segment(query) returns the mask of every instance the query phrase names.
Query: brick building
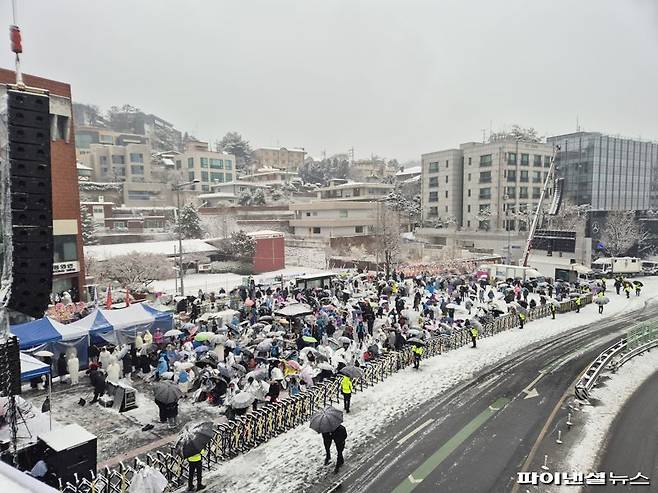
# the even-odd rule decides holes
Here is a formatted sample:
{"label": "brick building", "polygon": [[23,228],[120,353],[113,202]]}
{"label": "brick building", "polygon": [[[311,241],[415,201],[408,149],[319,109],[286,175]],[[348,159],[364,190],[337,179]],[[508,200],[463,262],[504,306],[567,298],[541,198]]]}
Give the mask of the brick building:
{"label": "brick building", "polygon": [[[51,130],[51,166],[54,246],[53,283],[53,293],[69,291],[75,300],[80,293],[84,296],[85,272],[80,217],[78,182],[76,163],[75,140],[72,122],[71,88],[69,84],[29,75],[23,75],[24,82],[27,86],[47,90],[50,96]],[[13,71],[0,68],[0,93],[6,92],[6,84],[14,84],[16,79]]]}

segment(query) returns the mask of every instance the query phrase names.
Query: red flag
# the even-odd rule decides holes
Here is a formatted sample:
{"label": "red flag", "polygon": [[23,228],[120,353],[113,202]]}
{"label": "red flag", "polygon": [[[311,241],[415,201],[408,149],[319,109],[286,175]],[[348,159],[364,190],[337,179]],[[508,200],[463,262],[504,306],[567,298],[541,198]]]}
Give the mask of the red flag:
{"label": "red flag", "polygon": [[130,293],[128,288],[126,288],[125,295],[125,301],[126,307],[130,306]]}
{"label": "red flag", "polygon": [[108,311],[109,310],[112,308],[112,301],[111,286],[108,286],[106,301],[105,307]]}

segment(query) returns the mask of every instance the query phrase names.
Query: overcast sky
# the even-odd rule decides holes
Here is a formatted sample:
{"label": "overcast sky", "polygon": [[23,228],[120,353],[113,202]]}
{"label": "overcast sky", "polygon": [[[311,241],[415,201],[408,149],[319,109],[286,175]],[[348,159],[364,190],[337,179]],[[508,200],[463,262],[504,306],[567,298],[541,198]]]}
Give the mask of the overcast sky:
{"label": "overcast sky", "polygon": [[[117,0],[101,2],[94,0],[19,0],[18,22],[23,32],[23,71],[71,83],[75,100],[106,107],[128,103],[168,120],[202,139],[216,139],[233,129],[243,134],[254,147],[279,145],[303,147],[314,156],[343,152],[353,145],[357,157],[377,155],[403,160],[418,159],[421,153],[456,146],[462,142],[482,139],[482,130],[509,128],[514,123],[535,127],[544,135],[574,131],[578,117],[584,129],[658,140],[658,11],[655,0],[426,0],[204,0]],[[13,57],[5,40],[0,60],[2,67],[13,67]],[[0,3],[0,17],[10,23],[10,0]]]}

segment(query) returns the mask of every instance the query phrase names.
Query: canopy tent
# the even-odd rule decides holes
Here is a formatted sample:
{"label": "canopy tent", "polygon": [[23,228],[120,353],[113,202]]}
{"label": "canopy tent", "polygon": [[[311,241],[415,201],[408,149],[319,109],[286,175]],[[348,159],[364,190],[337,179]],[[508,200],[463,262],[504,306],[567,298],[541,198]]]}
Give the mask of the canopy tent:
{"label": "canopy tent", "polygon": [[153,325],[153,329],[159,329],[164,332],[168,331],[174,327],[173,318],[173,313],[159,310],[147,304],[143,303],[135,306],[140,306],[149,313],[155,317]]}
{"label": "canopy tent", "polygon": [[24,381],[30,380],[36,377],[50,373],[51,369],[49,365],[25,353],[21,352],[20,354],[21,376],[21,380]]}
{"label": "canopy tent", "polygon": [[69,325],[72,325],[86,332],[91,337],[91,343],[102,342],[106,342],[104,335],[114,332],[114,328],[106,319],[101,311],[97,308],[92,311],[89,315]]}
{"label": "canopy tent", "polygon": [[47,317],[18,325],[10,326],[10,332],[19,338],[19,345],[20,349],[29,348],[62,340],[62,336],[57,327],[63,325],[56,321]]}

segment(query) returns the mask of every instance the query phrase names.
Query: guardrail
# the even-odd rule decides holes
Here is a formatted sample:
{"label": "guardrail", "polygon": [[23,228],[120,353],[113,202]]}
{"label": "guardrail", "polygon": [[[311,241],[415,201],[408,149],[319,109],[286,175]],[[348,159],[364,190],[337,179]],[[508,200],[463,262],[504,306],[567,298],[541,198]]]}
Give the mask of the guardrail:
{"label": "guardrail", "polygon": [[658,339],[648,342],[643,345],[639,346],[624,354],[617,360],[611,363],[611,368],[614,374],[618,369],[631,359],[636,356],[641,354],[649,350],[654,347],[658,347]]}
{"label": "guardrail", "polygon": [[622,339],[602,352],[597,357],[589,366],[575,386],[575,394],[577,398],[584,401],[588,400],[590,391],[596,384],[600,375],[616,355],[620,354],[626,347],[626,339]]}
{"label": "guardrail", "polygon": [[[314,413],[328,405],[340,402],[339,379],[333,378],[302,392],[297,396],[288,398],[276,403],[263,405],[258,411],[237,417],[228,423],[215,425],[215,435],[206,449],[207,453],[203,458],[203,467],[209,471],[214,465],[248,451],[276,436],[289,430],[309,420]],[[143,465],[149,465],[159,470],[167,479],[171,487],[178,488],[187,482],[188,470],[186,460],[171,446],[169,450],[159,451],[135,458],[129,466],[121,463],[115,468],[106,468],[90,472],[90,478],[81,478],[64,484],[60,481],[59,489],[64,493],[125,493],[128,489],[133,476]],[[392,374],[413,364],[415,356],[407,346],[400,351],[390,351],[364,366],[364,377],[355,382],[354,391],[359,392],[382,381]],[[431,357],[470,344],[471,338],[468,329],[461,329],[446,335],[435,337],[427,341],[424,358]],[[500,332],[519,326],[519,317],[515,314],[506,314],[483,326],[479,331],[478,338],[490,337]],[[527,321],[547,317],[551,314],[549,306],[540,306],[528,311]],[[558,312],[563,313],[577,309],[573,299],[561,303]],[[584,305],[592,302],[591,295],[581,296]]]}

